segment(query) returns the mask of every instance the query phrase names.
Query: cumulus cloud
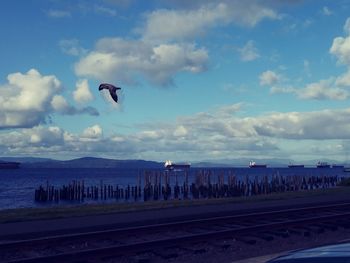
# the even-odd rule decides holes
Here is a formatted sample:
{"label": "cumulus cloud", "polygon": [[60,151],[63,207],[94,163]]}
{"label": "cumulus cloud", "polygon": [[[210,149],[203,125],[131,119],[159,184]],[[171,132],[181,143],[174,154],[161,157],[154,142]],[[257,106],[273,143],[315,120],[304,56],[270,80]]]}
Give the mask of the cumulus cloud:
{"label": "cumulus cloud", "polygon": [[336,57],[337,59],[338,64],[343,64],[347,66],[347,72],[337,77],[335,81],[335,85],[340,88],[349,87],[350,85],[350,18],[348,18],[345,23],[344,28],[345,34],[346,32],[346,37],[336,37],[333,41],[332,45],[330,49],[330,53]]}
{"label": "cumulus cloud", "polygon": [[0,128],[9,128],[32,127],[41,123],[44,123],[49,114],[56,112],[64,114],[71,114],[86,113],[94,115],[98,114],[96,110],[92,108],[79,110],[69,105],[63,97],[59,93],[61,92],[62,88],[61,82],[53,75],[43,76],[36,69],[32,69],[24,74],[20,73],[14,73],[7,75],[8,83],[4,85],[0,85]]}
{"label": "cumulus cloud", "polygon": [[59,95],[55,95],[52,100],[51,103],[53,109],[57,112],[64,115],[66,115],[87,114],[93,116],[99,116],[99,112],[94,108],[90,106],[78,109],[73,106],[69,105],[65,98],[63,96]]}
{"label": "cumulus cloud", "polygon": [[[337,63],[342,64],[347,66],[347,71],[343,74],[339,76],[321,80],[314,82],[306,84],[304,88],[296,88],[292,86],[274,86],[270,89],[271,93],[291,93],[297,96],[302,99],[327,100],[345,100],[349,98],[350,94],[348,88],[350,85],[350,18],[348,18],[345,23],[344,28],[346,35],[345,37],[338,37],[334,38],[332,45],[329,52],[337,58]],[[309,62],[306,60],[304,60],[304,70],[310,77],[309,66]],[[264,80],[263,75],[260,75],[260,84],[270,82]]]}
{"label": "cumulus cloud", "polygon": [[306,87],[300,90],[296,90],[296,92],[300,98],[305,99],[313,99],[322,100],[326,99],[339,100],[344,100],[348,98],[350,93],[346,90],[336,87],[333,86],[334,80],[332,79],[328,79],[326,80],[321,80],[318,82],[308,84]]}
{"label": "cumulus cloud", "polygon": [[151,158],[162,160],[166,155],[168,159],[178,154],[183,158],[206,159],[213,157],[226,158],[228,154],[234,153],[238,156],[252,157],[261,155],[268,156],[284,155],[283,145],[289,142],[300,149],[303,153],[307,152],[305,145],[312,147],[318,147],[320,139],[323,145],[327,145],[332,148],[335,144],[339,145],[339,140],[350,140],[350,108],[337,110],[327,110],[307,112],[268,113],[260,116],[250,117],[240,117],[236,112],[238,105],[233,104],[188,116],[183,116],[162,125],[156,125],[152,123],[146,124],[133,133],[127,134],[105,134],[101,126],[97,124],[88,127],[80,133],[71,133],[56,126],[37,126],[31,129],[21,129],[5,133],[0,133],[0,144],[4,154],[36,154],[51,153],[56,154],[60,152],[68,155],[96,155],[101,154],[108,155],[114,158]]}
{"label": "cumulus cloud", "polygon": [[94,8],[95,12],[98,13],[110,16],[116,16],[117,12],[114,9],[99,5],[95,5]]}
{"label": "cumulus cloud", "polygon": [[242,61],[251,61],[255,60],[260,57],[258,50],[255,46],[254,42],[251,40],[250,39],[243,47],[238,49]]}
{"label": "cumulus cloud", "polygon": [[343,28],[345,32],[345,33],[349,35],[350,33],[350,18],[347,18],[346,22],[345,23]]}
{"label": "cumulus cloud", "polygon": [[216,114],[220,117],[230,117],[237,113],[237,112],[241,111],[242,107],[243,107],[243,103],[237,103],[235,104],[227,105],[219,107],[216,111]]}
{"label": "cumulus cloud", "polygon": [[225,4],[220,4],[211,9],[209,6],[202,7],[196,10],[168,10],[164,9],[155,11],[147,15],[147,22],[144,31],[143,38],[148,41],[158,41],[181,40],[195,37],[203,33],[210,27],[221,21],[223,22],[227,21],[226,17],[227,9],[225,8]]}
{"label": "cumulus cloud", "polygon": [[333,12],[326,6],[325,5],[322,9],[322,13],[327,16],[329,16],[333,15]]}
{"label": "cumulus cloud", "polygon": [[87,56],[83,57],[75,66],[75,71],[78,76],[83,76],[92,77],[101,80],[113,81],[120,80],[130,83],[135,75],[142,75],[154,83],[161,85],[171,84],[173,75],[181,71],[194,72],[200,72],[205,70],[208,57],[207,51],[202,48],[198,49],[194,44],[162,44],[154,46],[150,44],[141,41],[125,40],[118,38],[103,38],[97,42],[95,51],[90,52]]}
{"label": "cumulus cloud", "polygon": [[59,41],[59,45],[62,52],[69,55],[75,56],[79,56],[85,54],[86,54],[87,50],[81,47],[79,43],[79,40],[75,39],[64,39]]}
{"label": "cumulus cloud", "polygon": [[65,112],[69,106],[68,102],[66,100],[63,96],[59,95],[54,95],[51,101],[51,104],[54,110],[63,113],[61,112]]}
{"label": "cumulus cloud", "polygon": [[350,63],[350,38],[348,37],[344,38],[342,37],[338,37],[333,40],[332,48],[331,46],[330,52],[338,58],[338,62],[342,64],[349,65]]}
{"label": "cumulus cloud", "polygon": [[84,130],[82,134],[82,137],[86,139],[97,139],[101,138],[102,134],[102,129],[99,125],[95,125],[90,127],[89,127]]}
{"label": "cumulus cloud", "polygon": [[335,83],[337,86],[348,87],[350,86],[350,71],[348,71],[344,74],[343,74],[336,78],[336,82]]}
{"label": "cumulus cloud", "polygon": [[143,30],[143,37],[147,40],[153,40],[164,41],[189,39],[204,33],[208,29],[215,26],[233,23],[251,27],[255,26],[259,22],[264,19],[278,19],[279,15],[271,8],[263,5],[258,1],[251,1],[247,2],[243,1],[233,0],[234,1],[209,2],[211,3],[202,2],[201,6],[195,9],[169,10],[164,9],[155,11],[148,14],[145,27]]}
{"label": "cumulus cloud", "polygon": [[344,30],[347,35],[346,37],[336,37],[333,41],[332,45],[330,49],[330,53],[334,55],[338,59],[338,63],[348,65],[350,65],[350,18],[348,18],[344,26]]}
{"label": "cumulus cloud", "polygon": [[173,134],[176,137],[183,137],[187,135],[188,133],[187,129],[182,125],[181,125],[177,127],[176,128]]}
{"label": "cumulus cloud", "polygon": [[270,88],[270,92],[274,94],[277,93],[288,93],[295,94],[298,98],[302,99],[323,100],[344,100],[349,98],[349,92],[345,89],[340,87],[339,85],[341,81],[340,79],[328,78],[330,79],[320,80],[320,81],[307,84],[304,88],[297,88],[290,86],[274,86]]}
{"label": "cumulus cloud", "polygon": [[259,117],[255,120],[255,124],[254,126],[257,133],[262,136],[275,137],[289,139],[311,139],[315,140],[336,139],[350,139],[350,134],[349,132],[350,126],[349,122],[350,118],[350,109],[344,109],[342,110],[328,110],[308,112],[271,113],[270,115]]}
{"label": "cumulus cloud", "polygon": [[[172,84],[174,76],[180,72],[198,73],[207,69],[208,53],[205,48],[196,46],[193,41],[198,34],[203,34],[211,28],[232,23],[252,27],[264,19],[279,19],[280,17],[273,8],[264,5],[259,1],[242,2],[237,0],[232,1],[212,2],[201,2],[199,7],[194,9],[183,8],[179,9],[161,9],[145,14],[145,25],[133,30],[139,34],[139,38],[131,40],[119,38],[103,38],[97,41],[95,48],[83,56],[75,65],[75,73],[81,77],[89,77],[105,81],[121,81],[127,83],[134,83],[140,76],[157,85],[164,86]],[[243,60],[250,61],[259,57],[258,51],[250,40],[241,51]],[[79,53],[72,49],[66,48],[72,53]]]}
{"label": "cumulus cloud", "polygon": [[9,74],[7,78],[9,83],[0,87],[0,128],[13,127],[30,127],[35,125],[44,121],[47,115],[47,111],[50,107],[50,103],[54,95],[60,91],[61,87],[60,81],[54,75],[42,76],[36,69],[31,69],[26,74],[18,73]]}
{"label": "cumulus cloud", "polygon": [[[346,87],[350,86],[350,75],[349,71],[342,75],[337,77],[332,77],[307,84],[303,87],[299,88],[293,87],[293,85],[286,85],[285,83],[281,83],[282,77],[274,72],[269,70],[264,72],[259,76],[260,80],[260,85],[264,85],[271,86],[269,91],[273,94],[280,93],[286,93],[295,94],[298,98],[302,99],[321,100],[345,100],[349,98],[350,94]],[[304,69],[305,73],[309,76],[311,75],[309,69],[309,64],[308,60],[304,60]]]}
{"label": "cumulus cloud", "polygon": [[73,93],[73,97],[75,101],[79,103],[83,103],[88,102],[94,99],[89,87],[88,80],[86,79],[81,79],[83,80],[79,80],[76,84],[76,89]]}
{"label": "cumulus cloud", "polygon": [[259,76],[260,81],[260,85],[265,86],[265,85],[269,86],[273,86],[279,82],[281,78],[281,76],[273,71],[269,70],[268,70],[264,72]]}
{"label": "cumulus cloud", "polygon": [[11,132],[4,134],[0,135],[0,142],[6,149],[9,153],[13,151],[21,151],[21,149],[25,152],[30,153],[34,152],[39,149],[45,149],[44,151],[64,144],[64,131],[60,128],[56,126],[47,127],[41,126],[37,126],[30,129],[22,129],[19,131]]}

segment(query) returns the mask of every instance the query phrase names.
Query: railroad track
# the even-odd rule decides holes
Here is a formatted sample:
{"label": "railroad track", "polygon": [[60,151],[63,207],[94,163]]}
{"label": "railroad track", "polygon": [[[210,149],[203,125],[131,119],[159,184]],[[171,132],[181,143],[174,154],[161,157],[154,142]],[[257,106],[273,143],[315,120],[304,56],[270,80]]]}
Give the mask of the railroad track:
{"label": "railroad track", "polygon": [[121,257],[138,253],[172,247],[180,247],[187,243],[207,242],[219,239],[231,238],[244,242],[252,242],[251,236],[266,240],[270,240],[277,236],[287,237],[291,235],[312,232],[320,233],[327,230],[335,230],[340,227],[345,228],[350,228],[350,203],[335,205],[316,206],[267,212],[250,213],[238,215],[217,217],[202,219],[181,221],[177,222],[107,230],[64,235],[51,236],[0,243],[0,262],[85,262],[82,260],[101,259],[108,263],[108,258]]}

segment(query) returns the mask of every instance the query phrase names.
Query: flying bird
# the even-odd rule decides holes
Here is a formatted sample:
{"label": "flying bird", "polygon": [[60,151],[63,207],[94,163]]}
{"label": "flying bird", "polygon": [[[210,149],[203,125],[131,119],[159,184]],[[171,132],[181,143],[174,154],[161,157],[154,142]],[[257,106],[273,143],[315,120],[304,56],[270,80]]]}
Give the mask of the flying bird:
{"label": "flying bird", "polygon": [[118,102],[118,97],[116,91],[122,89],[119,87],[117,87],[111,84],[105,83],[103,83],[99,85],[99,91],[103,90],[104,89],[108,89],[110,94],[112,98],[115,102]]}

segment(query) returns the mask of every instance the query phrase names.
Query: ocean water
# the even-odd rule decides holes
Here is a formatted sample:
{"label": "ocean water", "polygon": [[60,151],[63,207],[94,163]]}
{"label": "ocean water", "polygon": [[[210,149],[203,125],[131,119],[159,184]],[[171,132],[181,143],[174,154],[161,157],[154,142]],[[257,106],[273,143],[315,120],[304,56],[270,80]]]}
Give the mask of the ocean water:
{"label": "ocean water", "polygon": [[[117,185],[125,187],[126,185],[135,186],[138,184],[138,178],[141,178],[141,185],[144,186],[145,170],[141,169],[113,169],[109,168],[81,169],[53,169],[42,168],[38,169],[28,168],[21,168],[12,170],[0,170],[0,210],[13,208],[36,207],[62,205],[76,205],[77,203],[68,202],[50,203],[39,203],[34,201],[34,191],[41,185],[45,187],[48,183],[53,186],[61,187],[63,185],[67,185],[73,181],[84,181],[85,187],[92,186],[99,186],[102,180],[103,184]],[[191,183],[195,180],[195,175],[204,171],[211,174],[210,178],[212,183],[218,182],[218,175],[224,175],[224,179],[226,183],[229,175],[235,175],[237,179],[246,180],[247,176],[251,180],[262,178],[266,176],[276,175],[285,176],[333,176],[346,177],[350,175],[346,173],[340,168],[244,168],[191,168],[188,173],[188,182]],[[174,185],[176,180],[181,184],[185,180],[184,171],[169,173],[170,184]],[[147,174],[151,175],[151,180],[154,180],[156,174],[165,172],[160,170],[147,170]],[[89,201],[92,202],[111,202],[111,200],[106,201]]]}

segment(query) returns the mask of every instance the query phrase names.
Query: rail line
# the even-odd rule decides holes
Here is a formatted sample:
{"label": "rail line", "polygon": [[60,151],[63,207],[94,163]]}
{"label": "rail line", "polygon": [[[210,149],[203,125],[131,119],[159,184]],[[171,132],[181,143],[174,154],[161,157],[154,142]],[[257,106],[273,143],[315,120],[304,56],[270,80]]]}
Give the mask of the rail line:
{"label": "rail line", "polygon": [[73,234],[60,235],[0,243],[0,262],[80,262],[84,259],[116,257],[159,248],[181,246],[185,243],[200,242],[234,237],[238,240],[247,240],[247,236],[256,236],[267,240],[275,235],[291,235],[305,230],[319,232],[329,229],[333,230],[339,227],[350,228],[350,202],[345,204],[317,206],[281,210],[277,211],[250,213],[245,214],[201,219],[180,221],[169,223],[149,225]]}

